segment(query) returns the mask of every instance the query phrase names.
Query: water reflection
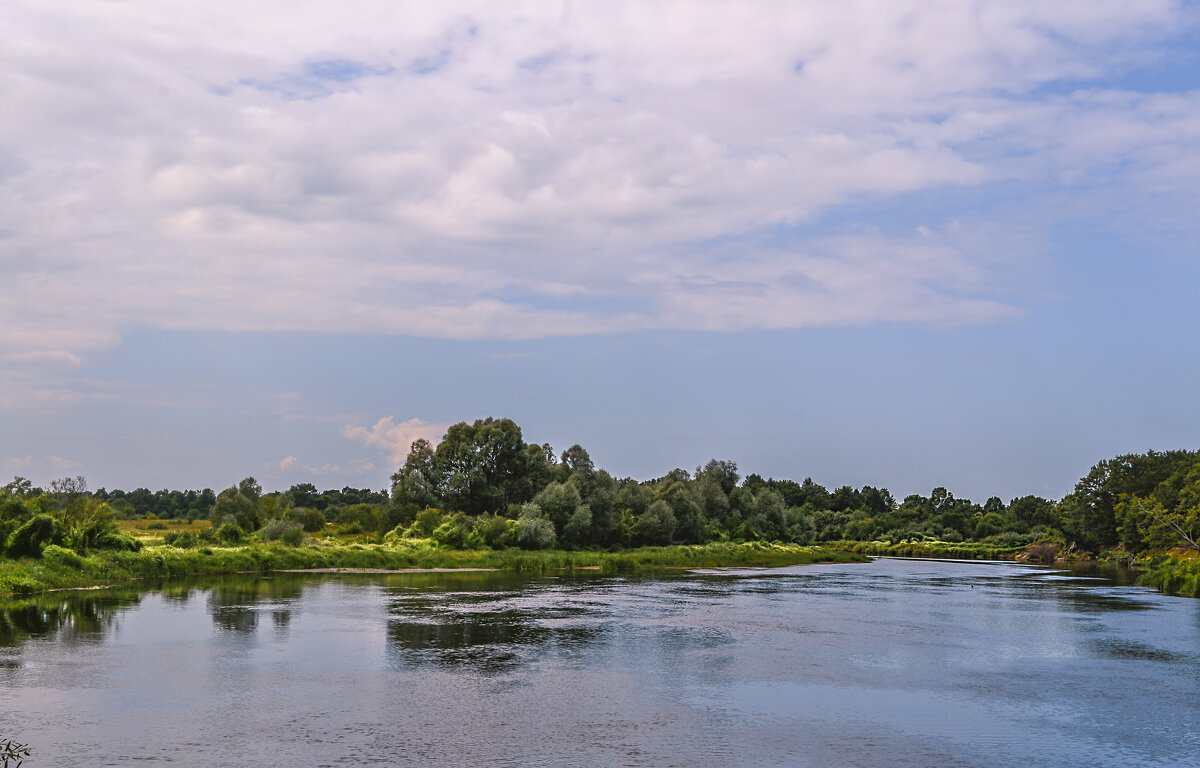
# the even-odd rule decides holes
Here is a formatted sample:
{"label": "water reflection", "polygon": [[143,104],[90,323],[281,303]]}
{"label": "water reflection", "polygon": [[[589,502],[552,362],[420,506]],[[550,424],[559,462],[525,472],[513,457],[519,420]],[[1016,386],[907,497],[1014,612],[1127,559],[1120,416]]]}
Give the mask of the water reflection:
{"label": "water reflection", "polygon": [[70,767],[142,761],[183,762],[202,753],[211,765],[290,765],[432,764],[447,765],[895,765],[1200,765],[1200,736],[1193,732],[1200,681],[1200,602],[1167,598],[1099,577],[1010,564],[882,561],[870,564],[720,571],[637,578],[563,574],[542,577],[497,573],[308,576],[287,574],[249,575],[164,583],[137,590],[60,594],[0,605],[0,712],[7,727],[40,746],[40,764]]}
{"label": "water reflection", "polygon": [[387,637],[389,661],[398,668],[417,668],[428,665],[450,670],[458,668],[488,675],[497,675],[518,668],[551,647],[565,653],[580,652],[603,641],[605,613],[601,605],[589,605],[579,599],[587,591],[582,587],[549,583],[527,583],[524,590],[514,592],[501,583],[496,589],[461,592],[448,596],[444,592],[396,591],[388,603]]}
{"label": "water reflection", "polygon": [[55,636],[64,643],[98,641],[115,626],[121,611],[139,603],[143,595],[135,590],[106,590],[68,593],[53,593],[0,603],[0,647],[17,647],[32,637]]}

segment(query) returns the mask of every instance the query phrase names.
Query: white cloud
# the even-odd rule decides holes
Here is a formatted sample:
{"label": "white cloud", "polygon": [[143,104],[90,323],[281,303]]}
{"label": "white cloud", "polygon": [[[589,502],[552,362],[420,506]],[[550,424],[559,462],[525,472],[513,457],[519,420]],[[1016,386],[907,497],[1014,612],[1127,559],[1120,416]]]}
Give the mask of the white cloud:
{"label": "white cloud", "polygon": [[380,419],[369,428],[359,425],[345,425],[341,431],[342,437],[382,450],[391,466],[399,466],[407,456],[413,442],[422,438],[433,444],[439,442],[448,425],[425,422],[419,419],[411,419],[397,423],[392,415]]}
{"label": "white cloud", "polygon": [[[921,235],[845,238],[810,229],[831,213],[903,201],[909,194],[1015,183],[1068,199],[1092,183],[1157,210],[1155,199],[1193,199],[1200,190],[1200,168],[1178,158],[1194,156],[1200,128],[1200,94],[1138,95],[1085,84],[1154,58],[1159,39],[1195,22],[1195,8],[1161,0],[1052,5],[1041,2],[918,2],[576,3],[566,16],[556,3],[462,3],[447,11],[426,4],[361,0],[334,5],[214,0],[197,9],[142,0],[120,4],[13,2],[0,11],[9,41],[0,54],[0,264],[0,354],[16,364],[78,363],[80,352],[111,347],[128,328],[379,332],[462,338],[513,338],[658,328],[791,328],[833,323],[993,321],[1014,314],[1006,293],[1012,267],[987,244],[987,208],[966,219],[975,232],[931,245]],[[1070,93],[1048,97],[1037,90],[1061,82],[1085,83]],[[780,229],[790,232],[787,246],[758,244]]]}

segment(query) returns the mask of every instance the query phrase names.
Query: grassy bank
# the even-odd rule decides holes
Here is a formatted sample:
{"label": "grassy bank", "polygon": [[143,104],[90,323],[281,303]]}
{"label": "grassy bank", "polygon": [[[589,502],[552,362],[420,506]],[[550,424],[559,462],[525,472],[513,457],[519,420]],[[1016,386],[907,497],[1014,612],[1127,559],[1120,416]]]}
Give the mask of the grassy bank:
{"label": "grassy bank", "polygon": [[441,548],[427,540],[406,540],[393,544],[352,544],[320,543],[294,547],[272,544],[184,549],[168,546],[149,546],[138,552],[98,552],[84,557],[60,548],[49,548],[43,558],[0,559],[0,596],[23,595],[54,589],[109,585],[136,579],[156,579],[189,575],[323,568],[403,569],[408,568],[490,568],[531,572],[561,569],[595,568],[607,573],[651,569],[738,566],[777,566],[808,563],[866,561],[866,556],[852,552],[785,544],[751,543],[724,543],[690,546],[647,547],[615,552],[594,551],[454,550]]}
{"label": "grassy bank", "polygon": [[1146,571],[1136,580],[1139,585],[1152,587],[1168,594],[1190,597],[1200,597],[1200,557],[1175,554],[1173,555],[1159,555],[1138,561],[1137,567]]}
{"label": "grassy bank", "polygon": [[945,559],[978,560],[1018,560],[1027,551],[1027,546],[1007,547],[977,542],[947,542],[935,540],[893,542],[887,541],[846,541],[826,542],[823,546],[838,550],[857,554],[875,556],[914,557]]}

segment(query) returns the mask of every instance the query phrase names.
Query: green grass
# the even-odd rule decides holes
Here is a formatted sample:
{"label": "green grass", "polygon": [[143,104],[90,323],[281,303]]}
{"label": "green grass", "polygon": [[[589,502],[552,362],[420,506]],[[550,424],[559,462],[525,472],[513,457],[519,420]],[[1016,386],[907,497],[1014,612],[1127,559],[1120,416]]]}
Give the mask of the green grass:
{"label": "green grass", "polygon": [[823,546],[838,550],[876,556],[918,557],[942,559],[987,560],[1014,560],[1028,548],[1027,546],[1007,547],[978,542],[947,542],[930,539],[894,542],[888,541],[846,541],[826,542]]}
{"label": "green grass", "polygon": [[1136,581],[1140,585],[1155,588],[1165,593],[1189,597],[1200,597],[1200,558],[1192,556],[1170,555],[1157,555],[1138,562],[1136,566],[1146,570]]}
{"label": "green grass", "polygon": [[0,596],[25,595],[56,589],[111,585],[135,579],[157,579],[190,575],[324,568],[489,568],[531,572],[591,567],[606,572],[675,568],[738,566],[776,566],[821,562],[860,562],[868,559],[861,554],[814,547],[756,542],[743,544],[729,543],[689,546],[649,547],[616,552],[587,551],[459,550],[442,549],[428,540],[403,540],[394,544],[344,544],[321,541],[295,547],[272,544],[184,549],[167,546],[148,546],[139,552],[97,552],[78,558],[57,556],[46,558],[0,559]]}

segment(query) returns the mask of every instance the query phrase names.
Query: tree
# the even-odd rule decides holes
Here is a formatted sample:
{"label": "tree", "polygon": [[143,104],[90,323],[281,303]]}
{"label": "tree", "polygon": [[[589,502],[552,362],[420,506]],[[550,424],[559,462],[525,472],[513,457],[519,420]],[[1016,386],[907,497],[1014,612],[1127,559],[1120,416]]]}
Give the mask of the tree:
{"label": "tree", "polygon": [[252,477],[247,477],[234,486],[224,490],[216,497],[211,514],[214,523],[223,523],[228,518],[244,531],[254,531],[259,529],[265,521],[260,507],[261,487]]}
{"label": "tree", "polygon": [[1154,547],[1181,547],[1200,552],[1200,505],[1173,512],[1164,508],[1162,504],[1152,497],[1148,500],[1133,496],[1123,500],[1120,504],[1136,515],[1137,527],[1147,545]]}
{"label": "tree", "polygon": [[1145,499],[1134,495],[1122,496],[1118,506],[1118,514],[1125,519],[1132,517],[1143,542],[1152,547],[1180,547],[1200,551],[1200,461],[1183,474],[1181,488],[1163,494],[1168,504],[1158,498],[1158,492]]}
{"label": "tree", "polygon": [[434,465],[435,452],[431,444],[422,438],[413,442],[404,464],[391,478],[392,482],[388,516],[391,527],[410,522],[420,510],[437,506],[441,503],[438,494],[439,481]]}
{"label": "tree", "polygon": [[31,481],[26,478],[19,476],[14,476],[13,480],[0,489],[0,494],[4,495],[15,496],[21,498],[30,498],[37,495],[38,491],[32,485]]}
{"label": "tree", "polygon": [[733,461],[712,459],[696,471],[696,480],[712,480],[727,497],[737,485],[739,478],[737,464]]}
{"label": "tree", "polygon": [[638,543],[652,545],[670,545],[676,525],[676,520],[669,504],[665,501],[659,499],[650,504],[646,511],[639,516],[635,525],[634,534]]}
{"label": "tree", "polygon": [[506,511],[508,504],[528,501],[531,489],[523,482],[531,455],[527,453],[520,429],[512,420],[487,418],[470,424],[463,422],[451,426],[435,451],[433,469],[439,480],[439,490],[446,507],[473,515]]}
{"label": "tree", "polygon": [[567,523],[582,503],[582,498],[574,482],[553,482],[536,495],[533,501],[541,511],[543,515],[553,523],[556,531],[564,531]]}
{"label": "tree", "polygon": [[555,527],[551,521],[545,517],[542,511],[536,503],[526,503],[516,525],[516,538],[519,546],[526,549],[544,549],[554,546],[556,539]]}
{"label": "tree", "polygon": [[[1116,509],[1122,494],[1147,498],[1161,484],[1177,472],[1191,467],[1200,457],[1200,451],[1178,451],[1162,452],[1150,451],[1145,454],[1128,454],[1099,462],[1076,485],[1074,491],[1061,501],[1063,532],[1069,541],[1074,541],[1084,548],[1093,550],[1120,542]],[[1139,538],[1136,526],[1127,526],[1123,542],[1128,546],[1137,544]]]}

